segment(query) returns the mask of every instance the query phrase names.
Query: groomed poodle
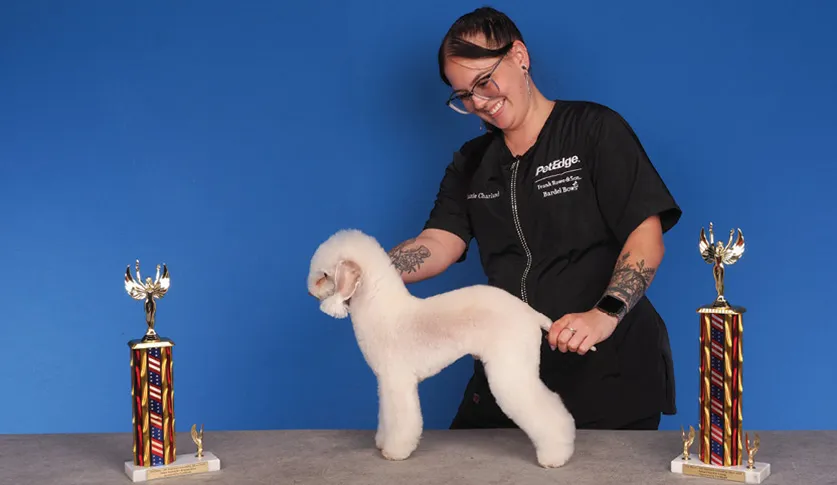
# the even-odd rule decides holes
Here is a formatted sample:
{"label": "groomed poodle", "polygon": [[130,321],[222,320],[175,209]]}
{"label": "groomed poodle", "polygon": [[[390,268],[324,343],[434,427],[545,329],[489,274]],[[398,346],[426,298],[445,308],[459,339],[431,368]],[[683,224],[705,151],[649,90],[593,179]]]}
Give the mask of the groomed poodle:
{"label": "groomed poodle", "polygon": [[339,231],[320,245],[312,258],[307,282],[309,293],[320,301],[320,310],[334,318],[346,318],[350,313],[354,332],[361,352],[377,379],[379,403],[378,427],[375,442],[387,460],[407,459],[417,447],[422,433],[423,423],[417,385],[425,379],[433,376],[463,356],[470,354],[484,364],[490,388],[499,406],[532,440],[539,465],[547,468],[560,467],[568,461],[574,452],[575,422],[558,395],[547,388],[539,377],[541,330],[548,330],[552,321],[509,293],[491,286],[479,285],[463,288],[426,298],[418,298],[410,294],[383,247],[372,237],[354,229]]}

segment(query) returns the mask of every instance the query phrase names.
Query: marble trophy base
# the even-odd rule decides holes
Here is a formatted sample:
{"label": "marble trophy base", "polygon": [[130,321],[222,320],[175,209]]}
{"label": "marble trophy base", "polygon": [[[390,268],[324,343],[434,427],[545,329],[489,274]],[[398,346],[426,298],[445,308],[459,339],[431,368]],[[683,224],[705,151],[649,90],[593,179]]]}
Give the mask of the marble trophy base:
{"label": "marble trophy base", "polygon": [[133,461],[129,461],[125,462],[125,472],[130,477],[133,482],[142,482],[162,478],[166,478],[210,472],[220,470],[220,459],[210,452],[204,452],[201,458],[195,457],[196,453],[181,454],[176,457],[175,461],[167,465],[145,467],[134,465]]}
{"label": "marble trophy base", "polygon": [[683,460],[683,455],[681,454],[671,461],[671,472],[691,476],[729,481],[742,483],[755,484],[762,483],[770,474],[770,464],[756,461],[753,469],[747,468],[746,462],[742,465],[726,467],[703,463],[697,454],[692,453],[689,460]]}

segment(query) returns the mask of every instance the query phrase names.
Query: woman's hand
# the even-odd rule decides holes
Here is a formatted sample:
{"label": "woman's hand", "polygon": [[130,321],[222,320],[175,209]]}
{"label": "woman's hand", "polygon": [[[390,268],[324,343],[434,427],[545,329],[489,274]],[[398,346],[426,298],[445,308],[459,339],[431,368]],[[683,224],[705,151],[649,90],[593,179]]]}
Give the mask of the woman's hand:
{"label": "woman's hand", "polygon": [[568,314],[553,323],[547,336],[548,341],[553,350],[558,349],[563,353],[569,351],[584,355],[592,346],[607,339],[614,331],[618,323],[618,319],[599,310],[593,309],[583,313]]}

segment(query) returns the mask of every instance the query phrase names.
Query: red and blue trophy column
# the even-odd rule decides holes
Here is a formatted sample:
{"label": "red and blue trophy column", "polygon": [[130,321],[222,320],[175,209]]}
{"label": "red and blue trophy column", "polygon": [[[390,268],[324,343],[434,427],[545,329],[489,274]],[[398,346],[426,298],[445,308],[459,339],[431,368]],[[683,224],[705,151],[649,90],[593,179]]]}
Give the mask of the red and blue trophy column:
{"label": "red and blue trophy column", "polygon": [[701,378],[700,398],[699,455],[701,461],[707,464],[726,467],[741,465],[744,454],[742,430],[743,357],[742,353],[743,321],[744,308],[724,306],[707,306],[699,309],[701,324],[700,342],[701,346],[700,368]]}
{"label": "red and blue trophy column", "polygon": [[148,341],[136,340],[129,342],[131,356],[130,360],[132,388],[133,461],[135,466],[150,467],[165,465],[174,462],[176,457],[175,426],[175,418],[173,402],[173,372],[172,351],[174,343],[168,339],[162,339]]}

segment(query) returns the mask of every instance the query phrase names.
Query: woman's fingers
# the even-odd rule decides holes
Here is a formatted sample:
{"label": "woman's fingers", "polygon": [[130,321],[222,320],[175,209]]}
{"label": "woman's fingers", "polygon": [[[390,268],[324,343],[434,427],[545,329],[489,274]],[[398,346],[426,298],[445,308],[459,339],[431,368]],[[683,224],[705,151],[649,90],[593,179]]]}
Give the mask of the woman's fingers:
{"label": "woman's fingers", "polygon": [[571,333],[572,335],[567,344],[567,349],[572,352],[577,352],[582,342],[586,340],[589,334],[588,330],[585,326],[581,330],[569,327],[567,327],[568,331],[567,333]]}
{"label": "woman's fingers", "polygon": [[575,314],[568,314],[553,323],[548,333],[547,338],[551,348],[554,350],[560,350],[563,354],[568,351],[577,352],[581,355],[590,350],[595,351],[595,338],[590,335],[591,331],[588,325]]}

